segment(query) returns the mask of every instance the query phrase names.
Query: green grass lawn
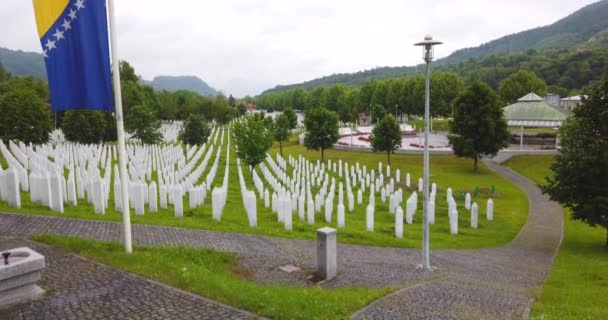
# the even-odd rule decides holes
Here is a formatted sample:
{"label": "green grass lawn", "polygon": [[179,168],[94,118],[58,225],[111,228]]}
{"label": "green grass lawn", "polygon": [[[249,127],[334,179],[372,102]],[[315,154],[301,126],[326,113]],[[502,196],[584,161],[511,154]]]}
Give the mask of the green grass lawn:
{"label": "green grass lawn", "polygon": [[[449,131],[449,119],[431,119],[432,123],[431,127],[433,131]],[[421,131],[424,130],[424,119],[416,119],[414,120],[410,120],[408,123],[413,126],[416,126],[416,129]]]}
{"label": "green grass lawn", "polygon": [[[480,171],[474,174],[472,160],[443,155],[438,156],[432,155],[431,160],[431,180],[438,183],[436,210],[436,224],[431,226],[431,248],[468,248],[491,247],[502,245],[512,240],[520,230],[527,218],[528,202],[524,193],[508,181],[480,164]],[[184,218],[175,218],[172,206],[157,213],[149,213],[147,208],[144,216],[135,216],[132,210],[132,223],[201,229],[305,239],[314,239],[318,228],[326,226],[323,212],[316,213],[315,224],[311,226],[294,214],[292,232],[285,231],[283,226],[271,210],[264,208],[263,199],[258,198],[257,210],[258,216],[258,226],[254,228],[248,226],[247,217],[243,206],[236,167],[236,159],[234,148],[230,154],[230,172],[227,202],[220,222],[213,220],[211,212],[211,192],[208,193],[203,206],[192,209],[188,207],[188,196],[184,196]],[[419,247],[421,243],[421,228],[422,195],[419,193],[418,210],[414,218],[414,224],[404,226],[404,239],[394,238],[394,216],[388,212],[388,201],[382,204],[379,195],[376,200],[375,232],[367,232],[365,226],[365,209],[369,192],[365,192],[363,205],[355,205],[355,212],[346,214],[346,228],[339,230],[338,241],[344,243],[398,247]],[[80,199],[77,207],[66,206],[64,214],[54,212],[40,204],[31,203],[29,194],[22,193],[22,209],[10,209],[5,202],[0,202],[0,211],[121,222],[121,214],[113,210],[113,192],[110,192],[109,207],[104,215],[93,215],[93,206]],[[418,179],[422,174],[422,155],[392,155],[392,170],[401,169],[402,181],[398,186],[404,188],[404,202],[413,190],[405,190],[405,173],[409,171],[412,176],[412,186],[416,188]],[[326,159],[341,159],[352,164],[357,163],[377,170],[379,160],[386,164],[386,155],[381,153],[350,152],[330,150],[325,153]],[[459,208],[459,235],[450,235],[445,191],[451,186]],[[464,208],[463,192],[474,192],[478,186],[481,194],[473,195],[473,201],[477,201],[480,209],[479,230],[470,229],[469,213]],[[313,161],[320,158],[320,152],[307,150],[295,142],[295,136],[284,147],[284,154],[302,155]],[[493,185],[497,189],[493,197],[495,205],[494,221],[488,223],[485,219],[485,205]],[[219,185],[223,179],[226,151],[222,151],[217,173],[213,185]],[[248,188],[254,189],[249,169],[242,167]],[[336,227],[336,208],[330,226]],[[276,144],[271,151],[274,156],[279,149]],[[214,155],[207,166],[207,172],[213,161]]]}
{"label": "green grass lawn", "polygon": [[[608,250],[605,246],[606,231],[601,228],[593,228],[580,221],[574,221],[569,218],[569,212],[565,210],[564,236],[563,241],[541,295],[533,306],[531,319],[608,319]],[[507,165],[537,183],[544,183],[544,177],[551,175],[549,167],[553,160],[553,156],[518,156],[510,160]]]}
{"label": "green grass lawn", "polygon": [[147,278],[221,302],[250,311],[256,314],[277,319],[348,319],[351,314],[376,299],[395,290],[390,288],[381,289],[359,288],[325,289],[318,287],[298,287],[282,285],[267,285],[254,283],[232,272],[234,258],[233,254],[183,247],[136,247],[132,254],[125,254],[120,243],[100,242],[70,237],[43,235],[35,238],[35,240],[100,262],[104,264],[131,272]]}

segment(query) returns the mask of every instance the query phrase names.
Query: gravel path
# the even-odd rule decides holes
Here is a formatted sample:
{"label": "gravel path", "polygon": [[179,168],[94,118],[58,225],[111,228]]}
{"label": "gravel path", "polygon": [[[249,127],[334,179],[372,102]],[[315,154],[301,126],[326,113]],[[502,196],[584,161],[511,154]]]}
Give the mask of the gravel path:
{"label": "gravel path", "polygon": [[31,303],[16,305],[0,311],[0,319],[6,320],[63,319],[85,320],[92,319],[255,319],[256,317],[248,312],[240,310],[136,276],[100,264],[47,246],[24,240],[0,238],[0,250],[27,246],[45,255],[46,267],[38,284],[48,291],[43,299]]}
{"label": "gravel path", "polygon": [[[548,200],[533,183],[509,169],[487,161],[486,165],[517,185],[528,194],[530,205],[528,221],[516,239],[510,244],[500,248],[467,250],[435,250],[431,252],[431,262],[438,270],[424,273],[416,268],[420,258],[419,249],[384,248],[338,244],[339,273],[336,279],[320,284],[326,288],[357,286],[401,288],[395,293],[380,299],[353,315],[357,319],[497,319],[521,318],[530,301],[538,292],[552,264],[553,255],[560,242],[563,221],[562,210],[558,205]],[[316,285],[308,280],[315,269],[316,253],[315,243],[310,241],[208,231],[161,227],[144,225],[133,225],[133,243],[143,245],[181,245],[205,248],[236,253],[238,258],[236,270],[258,282]],[[79,236],[100,240],[121,241],[121,227],[119,223],[0,213],[0,235],[23,237],[44,233]],[[288,264],[297,265],[302,270],[290,273],[280,271],[279,267]]]}

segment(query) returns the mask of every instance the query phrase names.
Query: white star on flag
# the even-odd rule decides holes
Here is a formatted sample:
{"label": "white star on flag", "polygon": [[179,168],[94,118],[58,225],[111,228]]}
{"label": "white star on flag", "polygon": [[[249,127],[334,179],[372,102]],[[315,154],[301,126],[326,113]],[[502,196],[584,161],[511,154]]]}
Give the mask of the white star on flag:
{"label": "white star on flag", "polygon": [[65,30],[67,30],[71,29],[71,25],[70,21],[66,20],[64,20],[64,23],[62,25]]}
{"label": "white star on flag", "polygon": [[57,29],[55,33],[53,35],[57,38],[55,39],[59,40],[64,38],[64,32],[63,32],[58,29]]}
{"label": "white star on flag", "polygon": [[45,45],[48,49],[49,51],[55,48],[56,48],[55,43],[56,42],[49,39],[47,39],[47,43]]}
{"label": "white star on flag", "polygon": [[77,16],[76,15],[76,11],[75,11],[72,9],[70,9],[70,11],[69,15],[72,20],[75,20]]}
{"label": "white star on flag", "polygon": [[48,58],[47,51],[45,48],[43,51],[43,56],[46,58]]}
{"label": "white star on flag", "polygon": [[77,0],[77,3],[76,1],[75,6],[77,7],[77,11],[78,10],[85,8],[84,4],[84,0]]}

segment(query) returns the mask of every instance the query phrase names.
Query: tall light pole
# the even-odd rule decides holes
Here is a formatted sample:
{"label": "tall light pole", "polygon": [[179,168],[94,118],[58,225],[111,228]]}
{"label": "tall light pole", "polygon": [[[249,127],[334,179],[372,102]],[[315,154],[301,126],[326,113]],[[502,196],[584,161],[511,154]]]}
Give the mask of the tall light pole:
{"label": "tall light pole", "polygon": [[442,44],[443,43],[432,39],[431,35],[426,35],[423,42],[416,43],[415,46],[421,46],[423,50],[423,58],[426,63],[426,74],[425,97],[425,119],[424,142],[424,167],[423,190],[423,228],[422,251],[422,266],[424,270],[430,270],[429,251],[429,235],[428,212],[429,188],[429,150],[428,139],[430,123],[429,119],[430,111],[430,64],[433,59],[434,53],[433,46]]}

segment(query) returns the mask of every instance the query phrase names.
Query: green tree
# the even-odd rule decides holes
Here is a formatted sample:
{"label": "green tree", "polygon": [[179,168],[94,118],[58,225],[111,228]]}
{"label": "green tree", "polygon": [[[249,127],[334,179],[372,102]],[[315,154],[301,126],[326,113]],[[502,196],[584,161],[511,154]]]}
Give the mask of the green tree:
{"label": "green tree", "polygon": [[474,169],[476,173],[478,169],[478,161],[482,155],[494,155],[501,149],[507,146],[509,134],[503,112],[498,95],[488,86],[480,82],[475,82],[462,93],[456,100],[454,104],[454,119],[450,121],[451,133],[448,138],[453,147],[454,152],[457,156],[472,158],[474,161]]}
{"label": "green tree", "polygon": [[552,178],[548,176],[546,185],[542,186],[543,192],[549,194],[552,199],[571,210],[571,219],[583,221],[592,226],[600,226],[607,230],[606,245],[608,249],[608,183],[608,120],[608,72],[601,81],[583,92],[586,96],[581,105],[574,109],[574,114],[560,129],[560,149],[551,168],[554,174]]}
{"label": "green tree", "polygon": [[307,149],[317,150],[321,149],[321,161],[324,161],[324,150],[327,149],[332,148],[339,138],[339,126],[337,114],[324,108],[315,108],[307,111],[304,122],[306,130],[304,145],[305,145]]}
{"label": "green tree", "polygon": [[387,112],[385,108],[381,105],[376,104],[372,106],[372,121],[377,124],[382,119],[386,116]]}
{"label": "green tree", "polygon": [[374,151],[387,152],[387,161],[390,166],[390,155],[401,146],[402,139],[399,124],[393,116],[392,114],[388,114],[373,128],[371,139],[371,144]]}
{"label": "green tree", "polygon": [[121,83],[126,81],[139,82],[139,77],[136,75],[135,70],[127,61],[123,60],[122,59],[119,63],[119,71],[120,75]]}
{"label": "green tree", "polygon": [[266,154],[272,145],[273,137],[272,131],[268,129],[264,123],[263,118],[250,115],[246,115],[234,122],[234,128],[233,132],[235,141],[238,147],[237,152],[237,156],[247,164],[254,168],[266,158]]}
{"label": "green tree", "polygon": [[10,74],[9,72],[4,69],[1,63],[0,64],[0,83],[5,81],[9,79],[11,75]]}
{"label": "green tree", "polygon": [[195,114],[190,114],[184,123],[180,131],[179,136],[183,143],[191,145],[201,145],[207,142],[209,137],[211,133],[211,126],[207,120],[201,115]]}
{"label": "green tree", "polygon": [[246,103],[240,102],[236,105],[237,112],[239,116],[245,115],[244,114],[248,111]]}
{"label": "green tree", "polygon": [[145,144],[152,144],[159,143],[162,139],[162,133],[160,132],[161,122],[153,112],[148,108],[144,106],[133,106],[125,118],[125,127],[126,131],[132,134],[134,138],[139,139]]}
{"label": "green tree", "polygon": [[281,157],[283,155],[282,148],[283,142],[287,141],[289,137],[290,131],[290,121],[285,114],[280,114],[274,119],[272,128],[273,132],[274,139],[279,143]]}
{"label": "green tree", "polygon": [[290,107],[286,107],[283,111],[283,116],[284,114],[289,122],[289,129],[295,129],[297,125],[297,116],[294,110]]}
{"label": "green tree", "polygon": [[25,143],[45,143],[52,129],[51,114],[48,108],[34,90],[19,89],[0,96],[0,134],[0,138],[4,140],[19,140]]}
{"label": "green tree", "polygon": [[452,104],[455,98],[459,96],[465,88],[464,81],[456,73],[448,72],[437,72],[432,74],[431,79],[430,96],[430,111],[433,116],[452,116]]}
{"label": "green tree", "polygon": [[106,118],[106,112],[90,110],[72,110],[65,112],[62,124],[62,130],[67,140],[84,144],[96,144],[104,140],[106,136],[106,128],[108,125]]}
{"label": "green tree", "polygon": [[547,84],[534,73],[526,70],[521,70],[511,75],[501,82],[499,88],[499,94],[503,101],[508,104],[512,104],[525,95],[532,92],[542,96],[546,95],[547,91]]}

